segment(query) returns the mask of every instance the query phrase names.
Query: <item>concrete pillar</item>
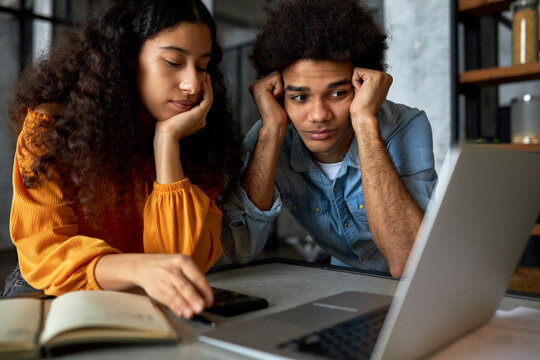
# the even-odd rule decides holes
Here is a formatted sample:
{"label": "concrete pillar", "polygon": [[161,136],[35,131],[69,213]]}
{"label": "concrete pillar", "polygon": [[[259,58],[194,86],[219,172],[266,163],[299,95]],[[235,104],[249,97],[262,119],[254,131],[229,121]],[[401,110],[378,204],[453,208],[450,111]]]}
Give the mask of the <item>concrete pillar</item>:
{"label": "concrete pillar", "polygon": [[433,130],[434,148],[436,167],[438,171],[450,146],[451,138],[451,73],[450,2],[455,0],[426,1],[422,0],[384,0],[384,22],[389,34],[389,47],[387,54],[388,72],[393,76],[394,80],[388,96],[390,100],[421,109],[426,111]]}

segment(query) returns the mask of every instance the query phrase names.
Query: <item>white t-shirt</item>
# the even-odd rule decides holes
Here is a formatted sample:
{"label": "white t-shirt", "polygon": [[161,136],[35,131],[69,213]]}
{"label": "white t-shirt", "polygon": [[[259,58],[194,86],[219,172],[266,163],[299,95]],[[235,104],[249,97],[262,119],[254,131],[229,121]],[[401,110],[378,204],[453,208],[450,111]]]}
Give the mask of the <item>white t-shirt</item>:
{"label": "white t-shirt", "polygon": [[336,177],[343,163],[343,161],[335,163],[323,163],[316,161],[321,170],[330,180],[334,180]]}

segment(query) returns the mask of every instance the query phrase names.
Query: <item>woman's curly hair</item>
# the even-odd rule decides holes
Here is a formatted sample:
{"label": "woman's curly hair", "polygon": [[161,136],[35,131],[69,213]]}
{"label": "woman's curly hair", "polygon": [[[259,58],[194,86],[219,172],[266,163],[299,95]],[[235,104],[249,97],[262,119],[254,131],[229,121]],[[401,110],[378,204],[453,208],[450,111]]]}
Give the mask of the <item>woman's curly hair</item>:
{"label": "woman's curly hair", "polygon": [[325,60],[336,62],[352,62],[353,66],[367,68],[381,71],[385,70],[384,53],[387,47],[386,42],[387,35],[375,22],[369,11],[360,5],[357,0],[294,0],[280,2],[275,9],[267,9],[268,15],[264,23],[259,29],[252,53],[250,57],[258,74],[264,76],[274,71],[280,72],[295,62],[302,59]]}
{"label": "woman's curly hair", "polygon": [[[72,31],[52,49],[49,58],[24,71],[15,89],[8,124],[16,138],[22,129],[28,109],[46,103],[60,104],[64,114],[56,117],[35,142],[46,146],[46,152],[36,158],[30,172],[22,172],[26,187],[36,187],[44,178],[49,180],[56,174],[68,200],[74,201],[87,220],[98,225],[100,216],[108,205],[120,206],[123,197],[132,194],[134,173],[148,180],[148,176],[155,177],[152,140],[143,145],[144,134],[139,114],[141,107],[136,85],[137,57],[144,42],[183,22],[201,23],[209,26],[212,36],[211,59],[206,70],[211,75],[214,98],[212,106],[207,116],[205,128],[181,141],[182,164],[191,181],[206,191],[223,192],[237,180],[242,163],[242,150],[239,126],[233,121],[223,74],[219,66],[223,54],[217,40],[214,19],[200,0],[116,0],[106,8]],[[109,197],[103,202],[103,194],[108,194],[112,188],[115,192]],[[152,174],[140,175],[149,169]]]}

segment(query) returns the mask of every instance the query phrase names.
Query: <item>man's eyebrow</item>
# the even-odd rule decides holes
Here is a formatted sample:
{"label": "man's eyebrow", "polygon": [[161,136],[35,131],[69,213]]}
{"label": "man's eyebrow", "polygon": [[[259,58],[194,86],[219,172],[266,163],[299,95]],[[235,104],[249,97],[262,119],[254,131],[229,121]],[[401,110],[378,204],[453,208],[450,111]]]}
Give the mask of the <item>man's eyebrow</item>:
{"label": "man's eyebrow", "polygon": [[[330,89],[344,85],[351,84],[351,80],[345,79],[328,84],[327,88]],[[303,86],[297,86],[289,85],[287,86],[286,86],[285,90],[292,91],[300,92],[303,91],[309,91],[310,89],[309,87]]]}
{"label": "man's eyebrow", "polygon": [[[190,55],[190,52],[185,49],[179,47],[173,46],[162,46],[164,47],[160,47],[160,49],[176,51],[186,55]],[[201,57],[211,57],[211,53],[206,53],[200,56]]]}
{"label": "man's eyebrow", "polygon": [[309,87],[301,86],[297,86],[290,85],[286,86],[285,90],[292,91],[300,92],[301,91],[309,91]]}
{"label": "man's eyebrow", "polygon": [[329,89],[337,87],[344,85],[352,84],[350,79],[344,79],[339,81],[331,83],[326,87]]}

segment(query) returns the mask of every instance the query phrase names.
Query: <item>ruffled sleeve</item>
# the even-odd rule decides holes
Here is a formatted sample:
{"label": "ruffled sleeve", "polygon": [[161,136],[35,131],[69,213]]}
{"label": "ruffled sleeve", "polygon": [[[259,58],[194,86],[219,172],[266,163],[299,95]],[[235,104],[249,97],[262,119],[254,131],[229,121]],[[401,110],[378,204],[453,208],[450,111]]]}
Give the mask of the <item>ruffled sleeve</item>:
{"label": "ruffled sleeve", "polygon": [[178,182],[169,184],[159,184],[154,181],[153,190],[145,205],[144,212],[144,253],[180,253],[191,256],[200,269],[205,272],[220,258],[223,252],[220,241],[222,213],[215,203],[215,199],[212,199],[196,186],[190,183],[187,177]]}

